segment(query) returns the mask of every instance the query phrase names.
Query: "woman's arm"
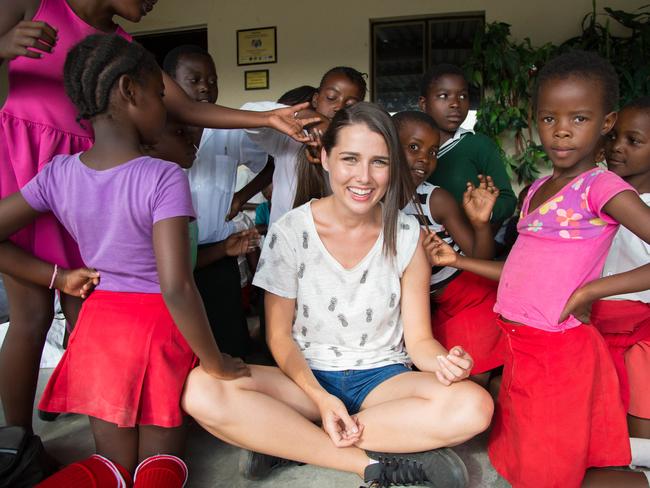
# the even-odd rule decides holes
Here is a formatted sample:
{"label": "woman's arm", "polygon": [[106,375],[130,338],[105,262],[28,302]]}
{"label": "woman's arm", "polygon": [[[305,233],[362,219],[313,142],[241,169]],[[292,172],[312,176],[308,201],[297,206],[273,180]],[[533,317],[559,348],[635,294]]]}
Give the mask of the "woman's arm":
{"label": "woman's arm", "polygon": [[239,359],[234,359],[220,352],[209,326],[207,316],[192,275],[189,251],[188,217],[173,217],[156,222],[153,227],[153,243],[162,295],[166,305],[175,323],[206,371],[217,378],[231,379],[251,375],[248,367]]}
{"label": "woman's arm", "polygon": [[455,381],[459,381],[467,377],[473,366],[473,362],[470,356],[457,347],[451,348],[455,351],[449,352],[437,341],[433,337],[431,329],[430,301],[429,294],[430,270],[422,243],[424,243],[422,234],[414,254],[401,279],[401,312],[404,330],[405,345],[409,355],[418,369],[435,373],[441,383],[448,385]]}
{"label": "woman's arm", "polygon": [[303,390],[307,395],[319,408],[324,428],[336,446],[343,447],[354,445],[359,439],[363,428],[353,419],[349,415],[343,403],[324,389],[315,378],[305,358],[291,335],[292,324],[295,308],[295,299],[285,298],[265,291],[265,306],[267,329],[267,343],[279,368]]}
{"label": "woman's arm", "polygon": [[[572,314],[584,322],[588,322],[590,305],[593,301],[610,296],[641,291],[650,289],[650,263],[630,271],[594,280],[584,285],[573,293],[566,305],[560,317],[560,323]],[[650,208],[641,200],[637,194],[631,191],[624,191],[611,198],[602,210],[647,243],[650,243]]]}
{"label": "woman's arm", "polygon": [[190,98],[170,76],[163,72],[163,78],[165,86],[165,104],[168,111],[178,120],[182,123],[199,127],[224,128],[246,128],[267,127],[275,129],[288,135],[300,142],[307,142],[311,139],[303,131],[304,126],[318,121],[318,118],[299,119],[296,115],[299,111],[310,106],[307,102],[299,105],[265,112],[244,111],[207,103],[197,102]]}

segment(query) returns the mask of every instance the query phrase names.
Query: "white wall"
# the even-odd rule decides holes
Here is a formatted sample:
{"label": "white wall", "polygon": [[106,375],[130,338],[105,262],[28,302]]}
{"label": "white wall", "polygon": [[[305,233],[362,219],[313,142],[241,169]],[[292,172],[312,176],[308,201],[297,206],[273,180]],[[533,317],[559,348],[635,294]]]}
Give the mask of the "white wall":
{"label": "white wall", "polygon": [[[514,38],[530,37],[535,46],[549,41],[559,42],[578,34],[581,20],[591,9],[591,0],[548,0],[541,2],[509,0],[331,0],[327,3],[308,0],[159,0],[154,10],[138,24],[122,22],[126,30],[133,33],[161,31],[207,25],[209,49],[215,59],[220,77],[220,103],[231,106],[238,106],[249,100],[274,100],[286,90],[302,84],[317,84],[322,74],[332,66],[344,64],[352,66],[363,72],[370,72],[370,20],[412,16],[484,11],[487,22],[502,21],[511,24]],[[278,63],[240,67],[236,63],[236,29],[277,26]],[[270,90],[244,91],[243,72],[248,69],[270,69]],[[601,0],[599,4],[630,11],[647,4],[649,0]],[[0,69],[0,100],[5,92],[4,77]]]}

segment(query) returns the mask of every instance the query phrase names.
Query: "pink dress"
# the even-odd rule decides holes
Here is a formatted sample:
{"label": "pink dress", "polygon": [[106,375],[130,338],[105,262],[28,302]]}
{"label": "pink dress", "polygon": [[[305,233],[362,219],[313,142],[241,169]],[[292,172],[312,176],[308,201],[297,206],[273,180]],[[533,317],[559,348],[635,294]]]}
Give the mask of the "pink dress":
{"label": "pink dress", "polygon": [[[18,57],[9,63],[9,94],[5,104],[0,111],[0,198],[4,198],[18,191],[28,182],[57,154],[72,154],[86,150],[93,144],[93,133],[89,123],[85,120],[83,128],[76,120],[77,110],[64,92],[63,69],[67,53],[73,46],[89,35],[101,32],[79,18],[64,0],[42,0],[40,6],[33,19],[46,22],[58,30],[58,41],[52,53],[43,55],[41,59]],[[10,239],[17,245],[42,259],[66,267],[78,267],[83,265],[76,243],[52,214],[48,213],[41,216],[31,225],[14,234]],[[119,27],[116,33],[130,40],[129,36]]]}

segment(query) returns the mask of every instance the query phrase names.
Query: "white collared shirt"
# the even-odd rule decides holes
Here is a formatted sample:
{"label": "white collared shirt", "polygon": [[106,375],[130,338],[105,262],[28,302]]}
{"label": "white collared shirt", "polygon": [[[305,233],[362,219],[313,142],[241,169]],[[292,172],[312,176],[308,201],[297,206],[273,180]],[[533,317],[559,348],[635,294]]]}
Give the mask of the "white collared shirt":
{"label": "white collared shirt", "polygon": [[437,157],[439,158],[443,156],[453,148],[467,133],[474,134],[475,131],[461,127],[459,127],[452,138],[449,139],[442,144],[439,149]]}
{"label": "white collared shirt", "polygon": [[[614,238],[603,269],[603,277],[625,272],[650,263],[650,245],[638,237],[625,227],[620,226]],[[606,298],[610,300],[630,300],[650,303],[650,290],[614,296]],[[650,207],[650,193],[640,194],[641,199]]]}
{"label": "white collared shirt", "polygon": [[[251,140],[273,157],[275,166],[273,177],[273,190],[269,225],[273,223],[286,213],[293,208],[297,184],[296,168],[299,153],[303,145],[287,135],[270,128],[259,128],[255,129],[245,129]],[[264,111],[287,107],[285,105],[274,102],[249,102],[242,106],[242,110]]]}
{"label": "white collared shirt", "polygon": [[234,223],[226,220],[235,190],[237,175],[237,169],[240,164],[245,165],[257,174],[267,163],[267,154],[250,140],[243,129],[204,129],[194,164],[188,171],[193,203],[196,211],[199,231],[198,244],[207,244],[224,240],[235,231]]}

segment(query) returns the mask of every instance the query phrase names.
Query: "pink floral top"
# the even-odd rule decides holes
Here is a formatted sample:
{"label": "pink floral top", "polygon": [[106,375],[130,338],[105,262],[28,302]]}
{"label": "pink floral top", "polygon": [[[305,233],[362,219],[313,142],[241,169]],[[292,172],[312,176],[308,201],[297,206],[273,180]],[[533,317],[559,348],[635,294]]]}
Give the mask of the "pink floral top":
{"label": "pink floral top", "polygon": [[581,324],[575,317],[570,316],[563,323],[558,323],[560,314],[572,293],[582,285],[599,277],[612,240],[619,224],[602,211],[603,205],[620,192],[634,189],[615,174],[604,169],[594,168],[579,175],[552,197],[536,209],[529,211],[530,202],[537,189],[551,177],[542,178],[533,183],[523,205],[518,226],[519,236],[504,266],[499,285],[495,311],[510,320],[548,331],[560,331]]}

